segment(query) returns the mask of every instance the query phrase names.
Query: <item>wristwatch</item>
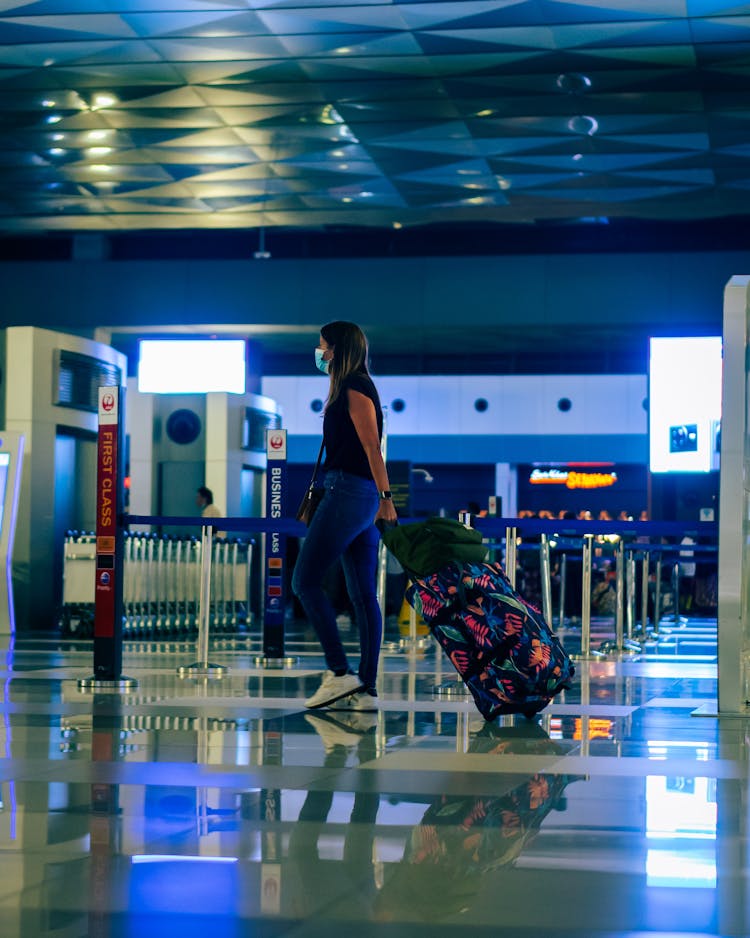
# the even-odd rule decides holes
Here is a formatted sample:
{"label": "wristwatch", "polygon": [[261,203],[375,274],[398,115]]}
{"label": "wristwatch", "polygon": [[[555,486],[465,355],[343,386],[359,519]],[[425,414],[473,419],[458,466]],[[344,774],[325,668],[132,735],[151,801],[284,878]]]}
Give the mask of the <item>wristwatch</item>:
{"label": "wristwatch", "polygon": [[385,500],[392,500],[392,492],[389,490],[380,490],[379,495],[380,499]]}

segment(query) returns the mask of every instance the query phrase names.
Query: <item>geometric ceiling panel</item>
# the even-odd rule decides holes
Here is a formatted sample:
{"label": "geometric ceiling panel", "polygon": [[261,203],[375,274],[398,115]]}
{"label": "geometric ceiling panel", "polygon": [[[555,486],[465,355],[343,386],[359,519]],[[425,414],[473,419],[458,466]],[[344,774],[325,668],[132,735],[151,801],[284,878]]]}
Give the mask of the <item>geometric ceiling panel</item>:
{"label": "geometric ceiling panel", "polygon": [[441,2],[338,0],[0,0],[0,231],[127,230],[138,228],[359,225],[372,227],[477,222],[528,223],[596,216],[674,219],[750,214],[750,4],[723,0],[452,0]]}

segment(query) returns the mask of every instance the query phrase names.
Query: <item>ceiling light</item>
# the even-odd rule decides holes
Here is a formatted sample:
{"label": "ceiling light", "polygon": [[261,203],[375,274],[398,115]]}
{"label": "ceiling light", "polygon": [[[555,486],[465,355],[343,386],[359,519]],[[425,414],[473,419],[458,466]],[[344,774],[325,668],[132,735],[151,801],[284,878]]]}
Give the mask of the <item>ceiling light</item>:
{"label": "ceiling light", "polygon": [[345,155],[345,151],[341,150],[336,150],[332,151],[332,156],[339,158],[343,157]]}
{"label": "ceiling light", "polygon": [[403,227],[402,223],[398,222],[394,222],[392,226],[394,229],[399,230]]}
{"label": "ceiling light", "polygon": [[91,164],[90,168],[95,171],[104,173],[112,171],[112,166],[107,164]]}
{"label": "ceiling light", "polygon": [[350,197],[343,197],[342,200],[342,202],[346,203],[350,203],[352,202],[352,198]]}
{"label": "ceiling light", "polygon": [[599,127],[598,121],[594,117],[587,115],[578,115],[568,120],[567,125],[568,129],[577,134],[592,136],[598,131]]}
{"label": "ceiling light", "polygon": [[497,176],[496,179],[500,189],[505,190],[510,189],[512,184],[510,180],[502,176]]}
{"label": "ceiling light", "polygon": [[89,140],[102,140],[106,138],[108,131],[106,130],[95,130],[88,132],[87,136]]}
{"label": "ceiling light", "polygon": [[106,93],[100,93],[93,96],[91,107],[93,109],[110,107],[117,101],[114,95]]}
{"label": "ceiling light", "polygon": [[53,141],[60,141],[64,139],[65,138],[65,134],[61,133],[56,133],[51,136]]}
{"label": "ceiling light", "polygon": [[577,153],[572,156],[573,161],[578,161],[582,159],[583,158],[583,154],[579,153]]}
{"label": "ceiling light", "polygon": [[46,119],[46,124],[56,124],[62,120],[62,116],[57,114],[49,115]]}
{"label": "ceiling light", "polygon": [[49,154],[55,156],[59,156],[65,154],[66,150],[58,147],[54,147],[49,149]]}
{"label": "ceiling light", "polygon": [[495,113],[494,110],[487,109],[477,112],[476,117],[486,117],[491,116]]}
{"label": "ceiling light", "polygon": [[41,103],[43,107],[48,108],[54,107],[57,103],[53,100],[49,99],[44,99]]}
{"label": "ceiling light", "polygon": [[460,169],[456,171],[460,175],[480,175],[481,171],[477,169]]}
{"label": "ceiling light", "polygon": [[96,147],[91,147],[87,149],[87,155],[93,157],[98,157],[106,155],[112,152],[112,148],[104,146],[100,146]]}
{"label": "ceiling light", "polygon": [[558,76],[556,80],[556,85],[558,89],[564,93],[570,94],[583,93],[587,91],[592,85],[591,79],[586,75],[579,73],[563,73]]}
{"label": "ceiling light", "polygon": [[347,170],[349,169],[349,165],[345,163],[342,163],[338,165],[338,169],[343,170]]}
{"label": "ceiling light", "polygon": [[363,191],[359,194],[361,198],[369,198],[373,197],[374,193],[370,191]]}
{"label": "ceiling light", "polygon": [[321,122],[329,124],[339,124],[344,123],[343,119],[339,113],[333,105],[327,105],[322,109],[321,116]]}
{"label": "ceiling light", "polygon": [[343,55],[350,54],[353,50],[349,47],[341,47],[334,50],[335,54],[339,54]]}

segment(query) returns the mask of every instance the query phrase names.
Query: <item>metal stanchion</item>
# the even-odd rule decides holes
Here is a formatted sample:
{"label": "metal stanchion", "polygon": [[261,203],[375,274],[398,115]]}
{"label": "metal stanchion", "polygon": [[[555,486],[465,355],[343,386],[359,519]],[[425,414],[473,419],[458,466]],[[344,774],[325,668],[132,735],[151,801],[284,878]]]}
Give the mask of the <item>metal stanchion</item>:
{"label": "metal stanchion", "polygon": [[541,536],[540,547],[540,564],[542,595],[543,615],[547,623],[552,623],[551,573],[550,562],[550,547],[548,537],[544,532]]}
{"label": "metal stanchion", "polygon": [[564,551],[561,556],[560,565],[560,588],[559,611],[559,627],[561,630],[564,626],[565,620],[566,579],[567,575],[567,555]]}
{"label": "metal stanchion", "polygon": [[470,692],[460,676],[456,671],[455,679],[449,679],[437,685],[433,688],[433,693],[437,696],[442,698],[463,697],[468,696]]}
{"label": "metal stanchion", "polygon": [[593,534],[585,534],[583,539],[582,562],[582,612],[581,635],[581,645],[580,654],[570,656],[577,660],[585,660],[601,656],[598,652],[592,652],[590,647],[591,641],[590,627],[591,623],[591,590],[592,568],[592,550]]}
{"label": "metal stanchion", "polygon": [[[625,625],[626,603],[630,604],[631,598],[632,576],[634,568],[631,572],[630,583],[626,586],[628,563],[623,542],[619,541],[615,551],[616,585],[615,632],[614,641],[602,643],[599,649],[600,653],[607,654],[613,653],[619,656],[637,654],[641,651],[640,644],[630,637],[625,637]],[[631,616],[632,611],[628,611]]]}
{"label": "metal stanchion", "polygon": [[641,625],[639,637],[644,640],[648,638],[648,608],[650,560],[648,551],[644,551],[641,564]]}
{"label": "metal stanchion", "polygon": [[687,617],[681,615],[679,611],[679,591],[680,569],[679,561],[675,561],[672,570],[671,583],[673,600],[672,605],[673,609],[671,614],[663,617],[663,623],[676,629],[685,627],[688,621]]}
{"label": "metal stanchion", "polygon": [[625,568],[624,545],[622,541],[619,541],[616,551],[616,602],[615,625],[615,644],[616,650],[621,651],[624,646],[624,588]]}
{"label": "metal stanchion", "polygon": [[469,748],[469,719],[467,714],[459,711],[456,715],[456,752],[463,754],[467,753]]}
{"label": "metal stanchion", "polygon": [[385,622],[386,614],[386,588],[387,566],[387,550],[382,540],[380,540],[378,547],[377,574],[376,588],[377,592],[377,598],[380,609],[383,623]]}
{"label": "metal stanchion", "polygon": [[510,526],[506,527],[505,544],[506,542],[505,560],[505,573],[514,589],[516,582],[516,559],[517,549],[518,529]]}
{"label": "metal stanchion", "polygon": [[399,643],[399,649],[409,652],[412,652],[426,648],[429,642],[430,635],[420,637],[417,634],[417,614],[415,609],[410,604],[409,611],[409,636],[401,639]]}
{"label": "metal stanchion", "polygon": [[213,544],[213,529],[209,524],[202,528],[200,582],[197,649],[199,660],[188,666],[178,667],[177,674],[181,677],[223,677],[228,671],[227,667],[208,663],[208,653],[210,622],[211,580]]}
{"label": "metal stanchion", "polygon": [[655,586],[653,634],[658,637],[659,631],[659,626],[661,614],[661,587],[662,565],[662,558],[660,552],[657,556],[655,568]]}
{"label": "metal stanchion", "polygon": [[636,568],[634,552],[631,550],[626,552],[626,635],[628,640],[633,640],[635,613],[635,604]]}

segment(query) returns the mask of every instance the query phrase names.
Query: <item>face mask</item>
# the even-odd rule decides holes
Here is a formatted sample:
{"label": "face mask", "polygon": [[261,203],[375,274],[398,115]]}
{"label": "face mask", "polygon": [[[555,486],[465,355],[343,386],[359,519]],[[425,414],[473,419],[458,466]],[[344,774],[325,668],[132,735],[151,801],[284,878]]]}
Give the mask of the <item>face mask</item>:
{"label": "face mask", "polygon": [[324,359],[323,357],[325,353],[323,349],[317,348],[315,350],[315,362],[316,366],[322,373],[327,374],[329,373],[330,362]]}

